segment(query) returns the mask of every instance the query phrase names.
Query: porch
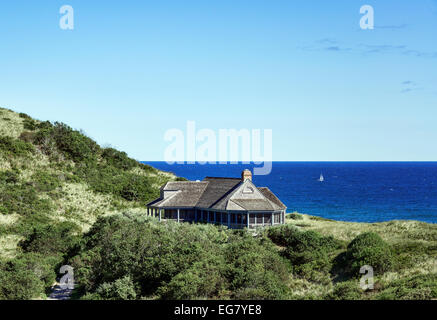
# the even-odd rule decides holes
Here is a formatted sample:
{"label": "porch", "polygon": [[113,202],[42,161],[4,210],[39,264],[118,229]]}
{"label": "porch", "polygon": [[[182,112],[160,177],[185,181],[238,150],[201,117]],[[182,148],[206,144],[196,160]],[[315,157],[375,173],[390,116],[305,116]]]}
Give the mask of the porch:
{"label": "porch", "polygon": [[240,212],[236,211],[224,211],[207,209],[189,208],[162,208],[150,206],[147,209],[148,215],[156,217],[161,221],[171,220],[179,222],[202,223],[208,223],[228,226],[228,228],[237,229],[247,228],[252,229],[260,227],[272,226],[282,224],[285,222],[285,210],[269,212],[257,211]]}

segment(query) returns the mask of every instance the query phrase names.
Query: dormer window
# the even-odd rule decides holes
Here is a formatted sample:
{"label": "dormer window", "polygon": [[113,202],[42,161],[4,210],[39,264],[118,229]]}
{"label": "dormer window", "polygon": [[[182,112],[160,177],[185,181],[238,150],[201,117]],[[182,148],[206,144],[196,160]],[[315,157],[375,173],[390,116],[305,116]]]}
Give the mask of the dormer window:
{"label": "dormer window", "polygon": [[254,189],[250,186],[246,186],[243,190],[243,193],[247,194],[251,194],[254,193]]}

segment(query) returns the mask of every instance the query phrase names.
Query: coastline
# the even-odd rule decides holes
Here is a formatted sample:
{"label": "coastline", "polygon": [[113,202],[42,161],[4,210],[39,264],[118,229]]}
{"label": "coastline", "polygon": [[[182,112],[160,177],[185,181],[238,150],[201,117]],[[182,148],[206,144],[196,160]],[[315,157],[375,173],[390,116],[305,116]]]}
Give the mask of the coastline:
{"label": "coastline", "polygon": [[[414,220],[432,223],[437,223],[437,163],[425,162],[328,162],[273,162],[272,171],[269,175],[254,175],[254,183],[259,186],[266,186],[287,206],[287,212],[300,212],[339,221],[366,222],[370,223],[397,220]],[[177,176],[193,181],[202,180],[207,176],[224,177],[239,177],[241,172],[246,168],[253,171],[255,164],[180,164],[168,164],[164,162],[143,162],[160,170],[172,172]],[[318,181],[322,172],[325,181]]]}

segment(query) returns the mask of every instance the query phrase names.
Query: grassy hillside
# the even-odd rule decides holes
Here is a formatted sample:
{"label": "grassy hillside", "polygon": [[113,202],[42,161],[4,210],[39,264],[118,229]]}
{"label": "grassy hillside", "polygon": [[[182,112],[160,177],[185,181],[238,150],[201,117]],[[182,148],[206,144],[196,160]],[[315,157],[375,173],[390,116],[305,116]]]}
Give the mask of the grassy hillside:
{"label": "grassy hillside", "polygon": [[119,212],[127,209],[131,211],[145,213],[145,203],[158,195],[160,186],[167,181],[177,179],[174,175],[160,171],[131,159],[124,153],[111,148],[103,148],[82,133],[60,123],[41,122],[33,119],[27,115],[0,108],[0,260],[8,261],[24,253],[19,244],[21,240],[28,238],[36,229],[46,227],[69,226],[69,230],[79,233],[86,232],[99,216]]}
{"label": "grassy hillside", "polygon": [[[357,297],[369,299],[437,299],[437,225],[416,221],[393,221],[378,223],[354,223],[337,221],[296,213],[287,216],[287,225],[295,227],[304,232],[316,232],[324,236],[330,236],[347,244],[360,235],[367,233],[376,233],[389,246],[392,259],[391,267],[383,272],[375,272],[375,289]],[[320,273],[315,278],[302,276],[296,283],[299,295],[309,297],[319,297],[335,290],[345,289],[341,281],[349,278],[340,262],[340,270],[335,270],[336,265],[347,250],[346,246],[338,251],[332,261],[332,268],[326,273]]]}
{"label": "grassy hillside", "polygon": [[[25,115],[0,108],[0,299],[24,299],[45,298],[60,266],[66,264],[73,266],[77,287],[74,293],[75,299],[437,299],[437,225],[413,221],[395,221],[373,224],[340,222],[295,213],[287,216],[285,225],[260,230],[255,236],[243,230],[230,230],[222,226],[168,222],[162,223],[151,217],[146,217],[145,203],[158,195],[158,188],[167,181],[179,178],[132,160],[124,153],[111,148],[102,148],[84,134],[63,124],[37,121]],[[360,268],[364,265],[371,265],[375,272],[375,289],[364,291],[359,288]]]}

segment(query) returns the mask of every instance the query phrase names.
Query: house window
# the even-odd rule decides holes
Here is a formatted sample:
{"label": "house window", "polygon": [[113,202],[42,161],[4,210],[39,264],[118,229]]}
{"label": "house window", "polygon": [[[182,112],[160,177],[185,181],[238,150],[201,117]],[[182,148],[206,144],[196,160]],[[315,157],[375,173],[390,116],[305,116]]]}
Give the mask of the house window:
{"label": "house window", "polygon": [[242,224],[242,215],[238,214],[237,215],[237,224]]}
{"label": "house window", "polygon": [[248,186],[244,188],[243,191],[244,194],[250,194],[254,193],[254,189],[250,186]]}
{"label": "house window", "polygon": [[165,210],[167,209],[162,210],[164,211],[163,218],[166,219],[172,219],[172,211],[174,210],[169,209]]}
{"label": "house window", "polygon": [[262,225],[263,223],[263,214],[257,214],[257,225]]}
{"label": "house window", "polygon": [[274,221],[275,223],[279,223],[280,221],[280,214],[279,213],[275,213],[274,215],[275,217]]}

